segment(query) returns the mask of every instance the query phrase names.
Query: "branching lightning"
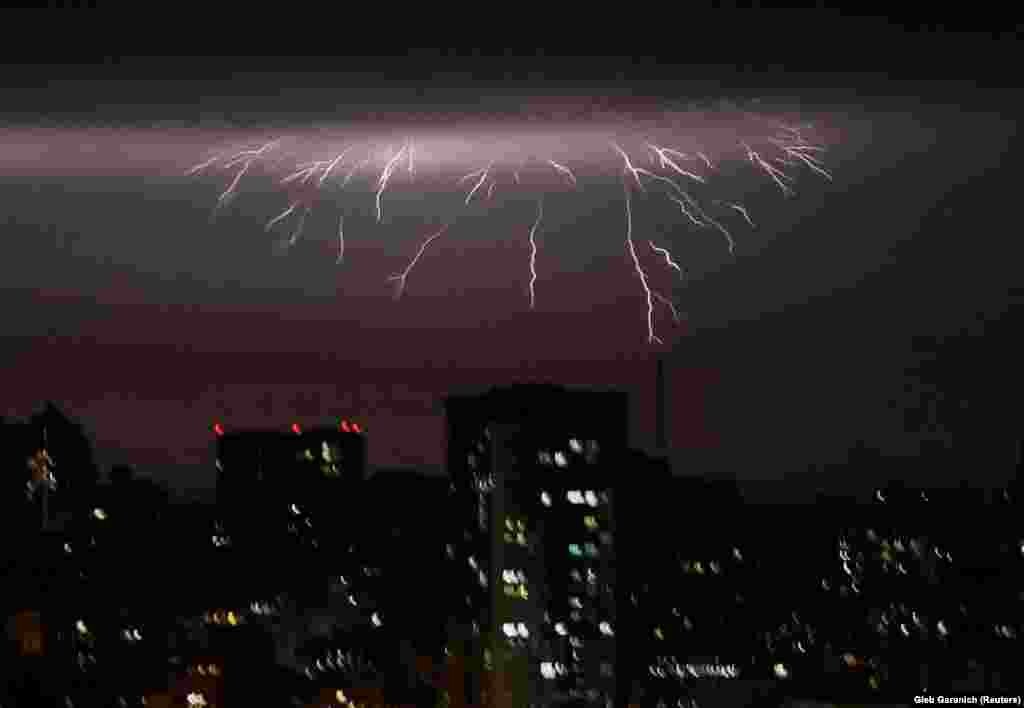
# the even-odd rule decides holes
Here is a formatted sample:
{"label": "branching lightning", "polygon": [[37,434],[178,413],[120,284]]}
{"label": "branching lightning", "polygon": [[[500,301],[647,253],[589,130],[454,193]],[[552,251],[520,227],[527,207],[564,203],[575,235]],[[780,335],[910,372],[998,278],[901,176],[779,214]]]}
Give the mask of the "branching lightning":
{"label": "branching lightning", "polygon": [[[653,316],[653,294],[648,282],[646,273],[642,267],[636,252],[632,234],[632,219],[631,200],[628,185],[624,180],[623,185],[625,200],[626,222],[626,242],[629,253],[632,259],[635,271],[639,277],[646,297],[647,305],[647,317],[648,343],[662,343],[661,339],[655,335]],[[627,157],[627,169],[629,163]]]}
{"label": "branching lightning", "polygon": [[673,157],[684,160],[689,158],[685,154],[669,148],[666,148],[651,144],[647,145],[657,156],[659,161],[659,165],[663,168],[667,167],[675,171],[679,174],[702,184],[707,183],[703,177],[682,168],[672,159]]}
{"label": "branching lightning", "polygon": [[[611,140],[597,136],[606,147],[602,157],[595,158],[593,150],[578,150],[570,146],[551,148],[552,142],[531,143],[527,132],[521,144],[504,139],[498,151],[457,157],[450,165],[487,165],[456,177],[457,194],[464,193],[461,206],[468,207],[480,191],[486,195],[478,201],[491,202],[499,188],[514,192],[531,184],[533,171],[528,164],[551,170],[573,188],[578,188],[596,162],[603,168],[612,161],[622,180],[626,221],[625,243],[633,272],[639,277],[647,305],[647,342],[654,345],[663,342],[656,331],[655,303],[666,306],[677,324],[680,319],[674,300],[652,287],[651,276],[660,278],[660,268],[649,273],[642,259],[656,257],[685,281],[687,271],[676,259],[680,244],[647,240],[651,252],[638,253],[634,231],[633,181],[638,195],[661,184],[655,195],[679,207],[680,225],[719,231],[726,241],[730,255],[737,245],[728,227],[742,219],[747,228],[757,229],[747,207],[712,192],[721,176],[715,163],[746,158],[757,174],[767,178],[787,197],[795,196],[796,171],[806,169],[832,182],[833,176],[823,163],[824,147],[806,141],[802,127],[774,125],[775,137],[729,139],[728,146],[702,144],[700,151],[678,136],[665,138]],[[420,135],[409,136],[401,146],[384,151],[372,140],[319,154],[296,154],[287,173],[275,166],[279,186],[313,186],[317,195],[335,177],[343,192],[357,173],[366,168],[380,171],[372,183],[376,224],[383,224],[383,198],[397,171],[408,172],[410,185],[416,176],[417,158],[429,169],[444,162],[443,150]],[[255,147],[222,151],[189,168],[185,175],[195,176],[215,168],[234,171],[226,189],[219,194],[213,213],[232,201],[244,177],[282,143],[279,138]],[[282,245],[293,247],[302,236],[313,206],[307,197],[291,197],[286,208],[265,222],[267,232],[296,213],[296,225]],[[531,311],[536,305],[538,238],[544,216],[544,195],[537,197],[536,215],[528,231],[529,253],[528,295]],[[410,275],[433,242],[446,233],[452,222],[424,239],[403,271],[386,278],[395,284],[395,299],[402,298]],[[345,216],[339,215],[337,265],[345,262]],[[645,146],[651,161],[635,162],[628,150],[638,154]],[[350,157],[357,148],[366,158],[354,162]]]}
{"label": "branching lightning", "polygon": [[794,196],[795,192],[790,185],[791,179],[788,175],[774,167],[762,158],[760,154],[754,150],[745,142],[741,143],[746,150],[748,158],[752,164],[765,171],[780,189],[786,197]]}
{"label": "branching lightning", "polygon": [[465,205],[468,206],[477,190],[482,186],[489,176],[493,163],[484,168],[463,176],[459,181],[461,183],[467,180],[476,177],[480,178],[469,192],[465,200]]}
{"label": "branching lightning", "polygon": [[320,178],[318,184],[321,188],[328,178],[335,167],[343,160],[345,156],[352,148],[347,148],[339,154],[328,164]]}
{"label": "branching lightning", "polygon": [[400,299],[404,291],[408,277],[429,245],[447,231],[448,227],[446,224],[442,229],[428,237],[421,245],[414,257],[402,272],[388,277],[388,281],[392,281],[396,282],[395,300]]}

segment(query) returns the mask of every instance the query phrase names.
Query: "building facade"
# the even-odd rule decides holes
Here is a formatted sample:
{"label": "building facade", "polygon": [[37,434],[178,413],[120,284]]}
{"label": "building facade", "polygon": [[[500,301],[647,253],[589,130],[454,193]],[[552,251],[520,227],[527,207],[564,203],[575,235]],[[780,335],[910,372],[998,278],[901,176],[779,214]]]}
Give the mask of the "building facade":
{"label": "building facade", "polygon": [[487,705],[552,705],[583,701],[593,705],[613,705],[616,693],[616,642],[617,612],[615,487],[616,464],[626,449],[626,396],[616,393],[573,391],[546,385],[493,390],[479,396],[447,399],[448,465],[453,497],[449,543],[446,549],[457,589],[450,638],[471,655],[465,659],[480,670],[467,672],[466,694],[468,702]]}

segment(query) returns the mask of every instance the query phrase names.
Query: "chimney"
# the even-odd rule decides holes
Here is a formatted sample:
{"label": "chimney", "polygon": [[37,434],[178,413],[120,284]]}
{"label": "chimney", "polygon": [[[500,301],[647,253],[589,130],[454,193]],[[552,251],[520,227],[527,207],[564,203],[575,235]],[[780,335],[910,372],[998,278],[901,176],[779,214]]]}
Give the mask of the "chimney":
{"label": "chimney", "polygon": [[655,401],[656,409],[655,413],[656,429],[656,448],[659,453],[664,453],[667,448],[665,387],[664,362],[663,358],[658,357],[656,367],[656,382]]}

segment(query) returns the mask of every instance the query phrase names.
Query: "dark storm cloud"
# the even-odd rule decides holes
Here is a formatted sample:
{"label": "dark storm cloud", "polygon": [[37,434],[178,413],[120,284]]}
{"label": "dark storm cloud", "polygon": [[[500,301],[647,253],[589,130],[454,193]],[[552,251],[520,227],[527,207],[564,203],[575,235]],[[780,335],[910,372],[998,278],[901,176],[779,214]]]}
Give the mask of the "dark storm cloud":
{"label": "dark storm cloud", "polygon": [[[384,277],[403,267],[423,236],[423,206],[396,193],[387,203],[393,230],[377,229],[364,184],[343,268],[334,264],[333,215],[311,215],[309,237],[287,257],[276,255],[262,225],[282,207],[284,195],[259,187],[243,195],[211,225],[208,212],[223,183],[192,181],[150,167],[201,160],[204,141],[169,142],[154,154],[117,135],[128,127],[168,133],[184,128],[289,127],[345,117],[412,124],[425,114],[573,115],[574,110],[604,110],[631,91],[654,98],[628,102],[627,110],[714,104],[723,96],[834,116],[846,111],[835,182],[800,183],[798,199],[784,200],[768,186],[742,186],[758,216],[758,230],[744,235],[736,261],[727,259],[715,234],[685,234],[695,277],[675,291],[688,318],[674,347],[672,427],[682,471],[727,471],[758,478],[778,477],[816,461],[840,462],[852,442],[863,438],[898,455],[920,448],[918,436],[904,434],[904,369],[913,365],[911,332],[956,330],[979,310],[995,313],[1017,263],[1005,164],[1011,129],[961,88],[873,80],[865,91],[829,74],[720,73],[706,68],[679,82],[687,62],[613,58],[482,60],[468,69],[462,57],[423,59],[356,59],[346,74],[304,71],[268,60],[122,62],[105,82],[100,72],[43,84],[24,77],[19,110],[3,115],[11,130],[37,129],[35,140],[11,140],[2,184],[4,253],[0,266],[9,313],[0,350],[8,412],[24,412],[49,397],[80,417],[111,461],[136,462],[188,489],[211,484],[209,426],[218,417],[237,425],[278,426],[296,416],[317,420],[339,414],[365,418],[371,426],[370,461],[441,463],[441,398],[448,390],[530,379],[623,387],[633,393],[634,441],[648,445],[652,436],[650,349],[645,346],[644,302],[624,250],[619,186],[547,202],[538,312],[528,312],[525,296],[526,233],[534,203],[479,214],[423,261],[402,302],[391,302]],[[73,129],[106,125],[106,145],[130,147],[105,175]],[[982,425],[959,422],[952,434],[962,450],[985,451]],[[60,135],[77,135],[53,155],[78,169],[55,175],[44,159]],[[675,233],[639,210],[638,233]],[[991,424],[1000,396],[975,397]],[[942,102],[962,104],[956,111],[934,107]]]}

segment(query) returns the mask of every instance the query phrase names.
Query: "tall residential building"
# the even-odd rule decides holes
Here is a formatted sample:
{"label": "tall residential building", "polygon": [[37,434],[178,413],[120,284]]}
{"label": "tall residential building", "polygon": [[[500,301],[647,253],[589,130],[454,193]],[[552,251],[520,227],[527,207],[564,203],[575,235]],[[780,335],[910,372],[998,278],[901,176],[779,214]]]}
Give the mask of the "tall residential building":
{"label": "tall residential building", "polygon": [[592,705],[613,705],[616,692],[616,640],[617,615],[615,481],[627,443],[627,396],[613,392],[574,391],[558,387],[533,385],[492,390],[479,396],[451,397],[446,402],[448,425],[448,463],[453,501],[447,552],[457,590],[449,643],[462,646],[470,669],[465,694],[470,703],[505,706],[550,705],[581,699]]}

